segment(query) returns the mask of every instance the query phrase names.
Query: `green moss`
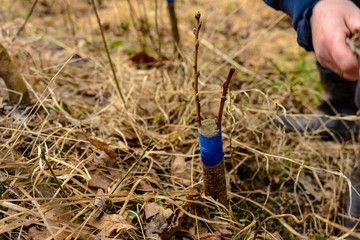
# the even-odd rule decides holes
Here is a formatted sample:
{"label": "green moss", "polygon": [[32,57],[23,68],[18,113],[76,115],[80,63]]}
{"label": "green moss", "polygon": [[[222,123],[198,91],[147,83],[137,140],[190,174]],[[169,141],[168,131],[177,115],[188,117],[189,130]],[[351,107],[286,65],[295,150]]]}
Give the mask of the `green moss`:
{"label": "green moss", "polygon": [[287,239],[292,239],[292,235],[290,231],[288,229],[284,228],[281,232],[281,234],[282,238],[286,240]]}

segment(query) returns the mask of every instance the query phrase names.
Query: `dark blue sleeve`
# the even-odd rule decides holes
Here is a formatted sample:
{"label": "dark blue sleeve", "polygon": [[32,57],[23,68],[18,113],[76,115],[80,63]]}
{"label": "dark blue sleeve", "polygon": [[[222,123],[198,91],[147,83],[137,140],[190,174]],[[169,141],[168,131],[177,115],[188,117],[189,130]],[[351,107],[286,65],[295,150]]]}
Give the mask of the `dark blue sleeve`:
{"label": "dark blue sleeve", "polygon": [[293,20],[293,26],[297,33],[297,40],[300,46],[304,47],[308,51],[314,50],[313,49],[311,34],[310,19],[312,12],[312,7],[320,0],[262,0],[267,4],[277,10],[281,10],[290,16]]}

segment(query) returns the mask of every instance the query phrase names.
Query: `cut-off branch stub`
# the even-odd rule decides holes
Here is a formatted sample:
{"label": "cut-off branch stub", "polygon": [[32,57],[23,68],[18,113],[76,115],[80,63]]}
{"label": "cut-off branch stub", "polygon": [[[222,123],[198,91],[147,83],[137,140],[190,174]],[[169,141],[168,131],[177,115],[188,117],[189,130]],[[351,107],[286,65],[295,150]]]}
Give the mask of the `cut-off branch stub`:
{"label": "cut-off branch stub", "polygon": [[199,142],[201,155],[201,159],[203,164],[204,181],[205,195],[210,196],[221,203],[226,206],[227,204],[227,192],[225,174],[225,168],[223,158],[224,157],[222,136],[221,131],[217,126],[215,119],[207,119],[202,121],[202,124],[198,131],[199,137]]}

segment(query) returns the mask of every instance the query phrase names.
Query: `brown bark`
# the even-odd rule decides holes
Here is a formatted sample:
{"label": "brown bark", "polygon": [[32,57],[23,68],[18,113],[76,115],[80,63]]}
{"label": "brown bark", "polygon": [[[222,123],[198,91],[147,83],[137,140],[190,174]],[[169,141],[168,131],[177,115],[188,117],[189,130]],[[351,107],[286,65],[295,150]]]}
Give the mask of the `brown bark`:
{"label": "brown bark", "polygon": [[[205,195],[210,196],[214,199],[218,201],[227,207],[227,191],[225,173],[225,168],[224,159],[222,159],[221,162],[214,166],[207,166],[203,164],[204,183]],[[214,119],[203,119],[203,124],[199,129],[199,133],[204,136],[211,137],[216,136],[219,131],[216,124]]]}
{"label": "brown bark", "polygon": [[211,196],[216,200],[223,204],[223,205],[227,207],[227,191],[225,175],[225,169],[224,160],[222,160],[219,164],[210,167],[208,166],[203,165],[204,181],[205,195],[207,196]]}

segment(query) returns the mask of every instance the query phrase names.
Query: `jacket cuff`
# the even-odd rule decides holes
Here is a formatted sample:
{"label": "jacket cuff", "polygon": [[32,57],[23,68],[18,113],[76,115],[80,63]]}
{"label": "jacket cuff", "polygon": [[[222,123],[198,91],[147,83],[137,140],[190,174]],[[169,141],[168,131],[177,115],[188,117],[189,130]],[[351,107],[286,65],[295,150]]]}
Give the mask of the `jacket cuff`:
{"label": "jacket cuff", "polygon": [[[302,18],[299,19],[297,23],[296,29],[297,35],[297,40],[300,46],[302,46],[305,50],[309,51],[313,51],[312,36],[311,30],[310,19],[312,15],[312,10],[314,6],[319,0],[316,0],[305,9],[302,15]],[[294,27],[295,29],[295,24]]]}
{"label": "jacket cuff", "polygon": [[300,46],[304,47],[308,51],[314,50],[313,49],[311,32],[310,19],[312,12],[313,6],[320,0],[264,0],[265,3],[269,5],[275,9],[280,10],[284,12],[290,16],[293,20],[293,26],[297,33],[297,40]]}

